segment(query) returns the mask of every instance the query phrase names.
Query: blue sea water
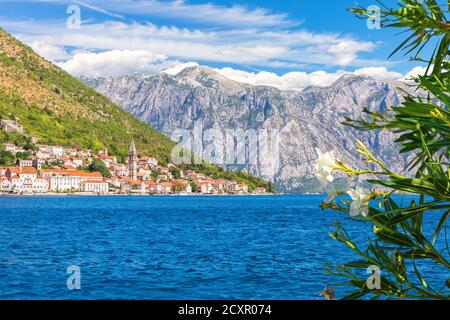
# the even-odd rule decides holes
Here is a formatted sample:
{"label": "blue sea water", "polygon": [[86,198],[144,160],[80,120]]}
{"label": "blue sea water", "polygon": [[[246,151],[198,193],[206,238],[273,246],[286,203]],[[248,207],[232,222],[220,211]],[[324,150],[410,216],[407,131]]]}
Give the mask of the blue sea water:
{"label": "blue sea water", "polygon": [[[351,251],[328,235],[334,221],[342,221],[356,240],[365,241],[371,233],[367,225],[350,221],[344,215],[331,211],[319,210],[323,195],[280,195],[276,196],[178,196],[136,197],[115,196],[99,197],[50,197],[0,196],[0,299],[322,299],[318,294],[327,286],[339,280],[324,273],[324,264],[345,263],[356,258]],[[68,290],[66,283],[67,277],[66,270],[69,265],[78,265],[81,271],[81,290]],[[433,279],[443,278],[439,271],[425,267],[423,271]],[[337,297],[345,295],[345,288],[336,287]]]}

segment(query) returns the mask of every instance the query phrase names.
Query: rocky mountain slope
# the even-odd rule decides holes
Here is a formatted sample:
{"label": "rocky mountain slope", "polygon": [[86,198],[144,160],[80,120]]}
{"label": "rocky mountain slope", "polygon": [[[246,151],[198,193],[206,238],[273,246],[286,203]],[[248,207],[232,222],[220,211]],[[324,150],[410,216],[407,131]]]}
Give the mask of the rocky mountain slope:
{"label": "rocky mountain slope", "polygon": [[362,162],[355,158],[355,140],[360,139],[395,170],[401,171],[407,163],[406,157],[399,157],[396,151],[395,137],[386,132],[373,133],[357,131],[341,124],[343,117],[360,118],[364,107],[374,110],[385,109],[399,103],[402,95],[397,87],[406,87],[403,83],[391,81],[385,82],[366,77],[346,75],[327,88],[310,87],[300,92],[282,91],[272,87],[246,85],[226,78],[214,70],[202,66],[187,68],[174,76],[163,73],[155,76],[136,74],[118,77],[82,79],[89,85],[115,102],[133,115],[146,122],[156,129],[170,136],[175,129],[192,129],[196,121],[200,121],[205,129],[212,128],[224,131],[228,129],[280,130],[279,159],[279,168],[273,176],[266,172],[265,168],[276,161],[276,154],[258,158],[258,163],[247,166],[250,172],[259,176],[274,180],[279,190],[294,192],[314,191],[318,188],[313,173],[313,166],[317,156],[314,148],[333,150],[338,157],[356,166],[365,166]]}

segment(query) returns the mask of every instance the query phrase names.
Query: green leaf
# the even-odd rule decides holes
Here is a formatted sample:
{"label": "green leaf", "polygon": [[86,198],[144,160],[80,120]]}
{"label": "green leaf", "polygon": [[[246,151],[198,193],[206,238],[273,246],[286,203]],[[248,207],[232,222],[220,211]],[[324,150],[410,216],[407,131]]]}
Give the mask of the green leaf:
{"label": "green leaf", "polygon": [[360,260],[356,260],[358,261],[352,261],[348,263],[345,264],[346,267],[361,268],[366,268],[372,265],[373,265],[373,263],[368,261]]}
{"label": "green leaf", "polygon": [[436,229],[433,237],[432,244],[434,245],[441,230],[443,226],[450,214],[450,210],[447,211],[447,212],[443,214],[440,220]]}
{"label": "green leaf", "polygon": [[413,247],[414,243],[410,238],[405,235],[401,234],[397,232],[395,233],[391,233],[387,232],[384,230],[380,231],[376,235],[380,240],[384,242],[398,245],[406,247]]}
{"label": "green leaf", "polygon": [[436,257],[432,254],[420,248],[414,248],[416,249],[412,249],[403,253],[402,254],[401,256],[406,259],[419,259],[432,258]]}
{"label": "green leaf", "polygon": [[[386,224],[390,226],[397,224],[413,217],[426,211],[439,210],[448,209],[450,205],[450,204],[439,205],[435,205],[440,202],[438,202],[438,201],[434,201],[432,202],[423,204],[423,205],[402,209],[399,214],[388,220]],[[398,210],[394,211],[398,213]]]}
{"label": "green leaf", "polygon": [[429,288],[428,284],[427,283],[423,277],[421,275],[418,269],[417,268],[417,267],[414,260],[413,261],[414,270],[418,278],[423,286],[423,287],[428,288]]}

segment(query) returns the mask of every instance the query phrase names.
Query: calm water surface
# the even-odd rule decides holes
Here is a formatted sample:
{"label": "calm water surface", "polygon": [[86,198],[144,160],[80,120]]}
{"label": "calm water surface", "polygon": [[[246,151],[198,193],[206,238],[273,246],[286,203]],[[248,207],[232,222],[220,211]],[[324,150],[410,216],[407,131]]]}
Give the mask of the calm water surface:
{"label": "calm water surface", "polygon": [[[330,211],[322,211],[318,208],[324,196],[316,195],[285,195],[281,196],[173,197],[0,197],[0,299],[180,299],[318,299],[318,293],[328,284],[332,284],[336,279],[324,274],[324,264],[354,261],[353,253],[330,238],[327,232],[333,230],[332,223],[337,220],[344,221],[343,215]],[[68,265],[78,265],[81,269],[81,290],[68,290],[66,286]],[[365,225],[348,221],[346,225],[352,235],[361,240],[367,239],[370,233]],[[337,295],[344,294],[344,289],[337,288]]]}

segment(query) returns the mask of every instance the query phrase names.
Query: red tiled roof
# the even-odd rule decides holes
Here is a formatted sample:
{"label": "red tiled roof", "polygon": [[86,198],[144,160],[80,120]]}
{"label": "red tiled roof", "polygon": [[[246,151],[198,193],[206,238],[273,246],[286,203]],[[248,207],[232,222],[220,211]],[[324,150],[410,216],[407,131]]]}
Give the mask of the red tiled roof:
{"label": "red tiled roof", "polygon": [[33,167],[24,167],[20,169],[20,173],[31,174],[37,174],[37,170]]}
{"label": "red tiled roof", "polygon": [[97,183],[106,184],[108,183],[100,180],[89,180],[81,182],[82,184],[87,183]]}
{"label": "red tiled roof", "polygon": [[148,187],[149,186],[153,186],[162,185],[161,183],[153,182],[147,182]]}
{"label": "red tiled roof", "polygon": [[102,159],[108,159],[113,160],[114,158],[114,156],[102,155],[98,155],[95,157]]}
{"label": "red tiled roof", "polygon": [[102,175],[98,172],[86,172],[79,170],[60,170],[48,169],[44,169],[43,172],[46,173],[52,173],[63,174],[72,176],[89,177],[98,178],[102,178]]}

